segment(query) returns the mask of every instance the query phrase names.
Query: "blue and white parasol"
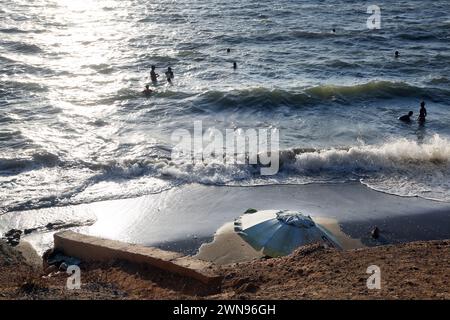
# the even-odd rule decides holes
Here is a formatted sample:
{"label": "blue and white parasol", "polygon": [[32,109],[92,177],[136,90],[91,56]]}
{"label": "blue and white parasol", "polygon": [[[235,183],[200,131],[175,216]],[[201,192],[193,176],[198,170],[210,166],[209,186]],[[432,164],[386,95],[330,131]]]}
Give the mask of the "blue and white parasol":
{"label": "blue and white parasol", "polygon": [[326,230],[315,223],[310,216],[306,216],[299,212],[283,210],[284,211],[267,210],[269,211],[262,211],[250,214],[244,214],[234,222],[234,230],[248,243],[255,249],[259,251],[261,250],[265,255],[273,257],[288,255],[296,249],[301,246],[313,243],[324,243],[329,246],[340,247],[335,240]]}

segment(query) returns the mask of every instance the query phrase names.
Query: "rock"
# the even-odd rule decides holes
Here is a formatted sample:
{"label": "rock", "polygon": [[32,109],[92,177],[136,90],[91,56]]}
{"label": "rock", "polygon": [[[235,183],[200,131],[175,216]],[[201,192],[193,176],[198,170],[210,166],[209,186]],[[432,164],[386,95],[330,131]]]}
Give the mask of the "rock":
{"label": "rock", "polygon": [[28,228],[30,229],[25,229],[24,231],[24,235],[26,235],[31,234],[31,233],[36,231],[38,229],[36,228]]}
{"label": "rock", "polygon": [[14,247],[15,246],[17,246],[20,242],[20,240],[18,239],[12,238],[8,238],[8,244]]}
{"label": "rock", "polygon": [[57,272],[58,270],[58,268],[54,265],[50,265],[52,266],[48,266],[45,270],[44,268],[44,273],[48,275],[49,274],[54,273],[52,272]]}
{"label": "rock", "polygon": [[10,230],[4,234],[4,237],[7,238],[20,238],[20,237],[22,233],[22,231],[17,229],[12,229]]}
{"label": "rock", "polygon": [[44,270],[53,265],[61,267],[63,263],[67,266],[64,270],[66,270],[68,266],[73,265],[78,265],[82,262],[79,259],[67,256],[59,252],[52,249],[49,249],[44,253],[43,258],[43,268]]}
{"label": "rock", "polygon": [[48,261],[49,257],[53,254],[53,248],[49,248],[51,249],[46,250],[43,255],[42,260],[43,258],[42,262],[43,260],[43,266],[42,266],[44,270],[49,267]]}
{"label": "rock", "polygon": [[19,244],[22,231],[17,229],[12,229],[5,233],[3,238],[8,244],[12,246],[16,246]]}
{"label": "rock", "polygon": [[255,213],[258,211],[256,209],[250,208],[248,209],[243,213],[246,214],[250,214]]}
{"label": "rock", "polygon": [[377,239],[379,238],[380,232],[379,228],[377,227],[375,227],[371,232],[371,234],[372,238]]}

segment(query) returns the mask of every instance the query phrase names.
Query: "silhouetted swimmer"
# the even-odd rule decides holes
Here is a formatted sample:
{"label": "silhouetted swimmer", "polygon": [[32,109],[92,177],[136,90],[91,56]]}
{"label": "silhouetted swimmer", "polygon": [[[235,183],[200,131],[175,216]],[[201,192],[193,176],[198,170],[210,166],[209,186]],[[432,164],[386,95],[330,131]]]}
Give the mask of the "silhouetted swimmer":
{"label": "silhouetted swimmer", "polygon": [[233,62],[233,69],[237,69],[237,63],[235,62]]}
{"label": "silhouetted swimmer", "polygon": [[172,67],[168,67],[168,68],[165,74],[167,79],[168,83],[172,84],[172,79],[174,79],[174,74],[171,68]]}
{"label": "silhouetted swimmer", "polygon": [[227,48],[227,53],[230,53],[231,51],[231,49],[229,48]]}
{"label": "silhouetted swimmer", "polygon": [[410,122],[411,120],[412,114],[413,116],[413,111],[409,111],[409,113],[398,118],[401,121],[406,122]]}
{"label": "silhouetted swimmer", "polygon": [[333,28],[332,31],[334,33],[336,33],[336,29]]}
{"label": "silhouetted swimmer", "polygon": [[395,58],[399,58],[399,54],[400,56],[399,52],[400,51],[395,51]]}
{"label": "silhouetted swimmer", "polygon": [[143,89],[143,94],[147,96],[151,95],[153,92],[153,90],[149,89],[149,85],[147,84],[145,87],[144,91]]}
{"label": "silhouetted swimmer", "polygon": [[155,72],[155,66],[153,65],[151,66],[150,77],[152,82],[157,82],[157,79],[159,76],[160,75]]}
{"label": "silhouetted swimmer", "polygon": [[421,108],[420,106],[418,121],[423,124],[425,122],[427,114],[427,111],[425,107],[425,103],[423,100],[421,103]]}

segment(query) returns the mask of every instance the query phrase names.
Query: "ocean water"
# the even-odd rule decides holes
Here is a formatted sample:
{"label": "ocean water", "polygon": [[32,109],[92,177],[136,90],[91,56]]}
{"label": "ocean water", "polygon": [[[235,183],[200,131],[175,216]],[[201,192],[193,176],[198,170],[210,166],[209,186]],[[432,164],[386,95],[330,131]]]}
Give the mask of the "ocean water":
{"label": "ocean water", "polygon": [[[159,192],[187,183],[234,185],[360,181],[375,189],[394,194],[450,201],[450,2],[446,0],[428,1],[376,1],[381,8],[381,30],[369,30],[366,25],[368,3],[364,1],[331,1],[296,0],[268,1],[203,0],[199,1],[39,0],[0,0],[0,211],[4,212],[128,197]],[[278,175],[262,177],[255,166],[215,163],[204,164],[174,163],[170,158],[173,142],[170,135],[177,129],[193,129],[193,121],[202,121],[204,130],[276,128],[280,137],[281,163]],[[150,65],[156,65],[160,75],[170,65],[176,74],[173,87],[161,80],[150,98],[143,97],[141,91],[148,81]],[[417,114],[421,99],[426,101],[429,115],[424,126],[400,123],[396,118],[412,109]],[[400,58],[394,59],[395,50],[400,51]],[[232,61],[237,61],[238,68],[233,70]]]}

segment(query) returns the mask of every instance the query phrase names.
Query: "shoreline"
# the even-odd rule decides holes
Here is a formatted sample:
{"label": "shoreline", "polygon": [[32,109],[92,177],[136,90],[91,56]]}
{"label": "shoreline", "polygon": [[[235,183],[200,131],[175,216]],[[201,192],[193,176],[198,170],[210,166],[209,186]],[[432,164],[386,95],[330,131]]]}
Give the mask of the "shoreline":
{"label": "shoreline", "polygon": [[182,185],[170,187],[157,192],[151,192],[146,194],[126,196],[124,197],[118,197],[110,199],[90,200],[68,204],[44,205],[40,207],[25,209],[13,209],[9,211],[0,211],[0,216],[23,212],[48,210],[51,209],[81,206],[113,201],[127,201],[160,194],[174,189],[191,185],[196,185],[208,187],[229,188],[252,188],[279,187],[288,187],[297,186],[299,187],[313,185],[317,186],[322,185],[343,185],[347,184],[354,185],[360,185],[373,191],[379,193],[389,196],[397,197],[407,199],[416,199],[450,205],[450,201],[443,200],[435,198],[430,198],[419,195],[403,195],[389,192],[375,188],[369,184],[361,181],[351,180],[346,181],[320,182],[292,183],[257,184],[252,185],[204,184],[197,182],[190,182]]}
{"label": "shoreline", "polygon": [[[13,227],[22,230],[29,228],[37,228],[42,231],[30,233],[22,238],[27,241],[41,254],[52,245],[52,236],[58,225],[58,231],[64,228],[91,235],[170,250],[193,255],[203,244],[213,241],[216,231],[225,224],[233,221],[249,208],[261,210],[299,210],[317,220],[330,219],[337,222],[339,228],[334,231],[341,231],[353,239],[360,239],[366,246],[424,240],[450,239],[450,229],[442,227],[450,224],[450,204],[417,198],[395,196],[372,190],[359,182],[342,184],[274,185],[251,187],[208,186],[192,184],[169,190],[162,193],[128,199],[122,199],[71,206],[16,212],[0,216],[0,233],[3,234]],[[380,242],[370,241],[370,232],[377,225],[381,231]],[[41,228],[50,225],[51,229]]]}

